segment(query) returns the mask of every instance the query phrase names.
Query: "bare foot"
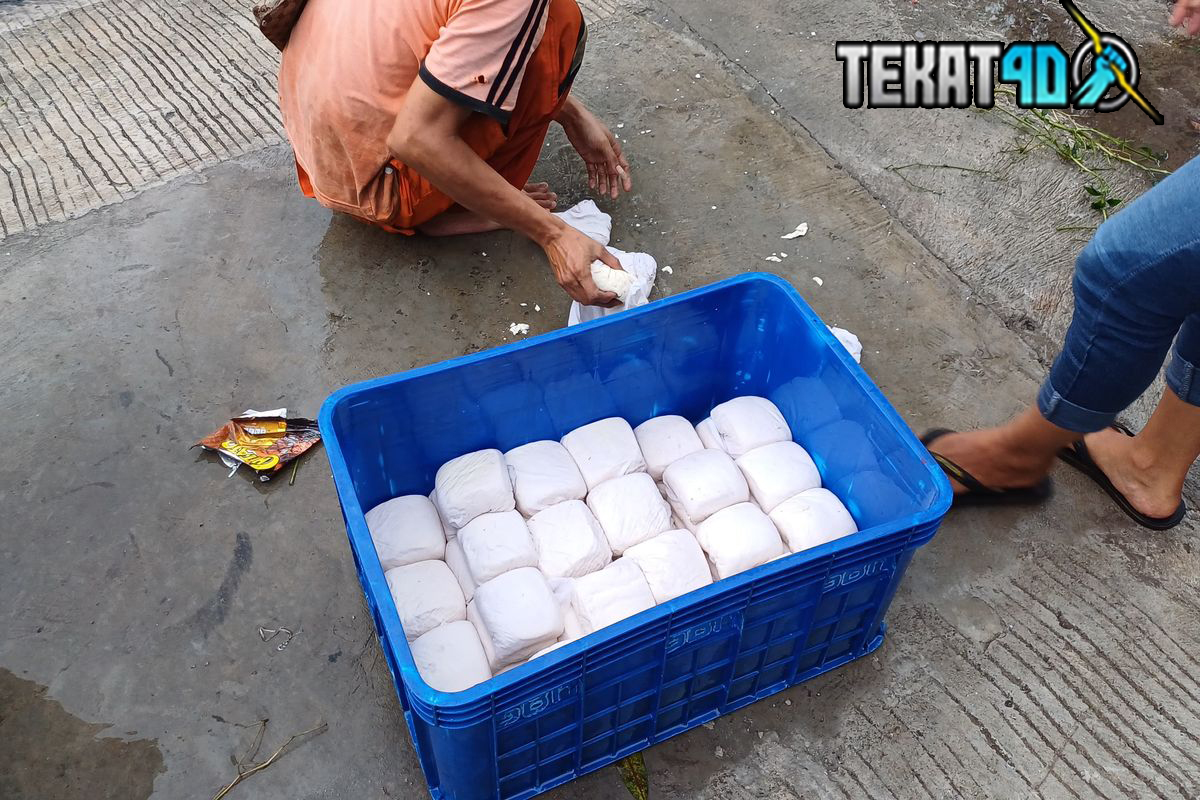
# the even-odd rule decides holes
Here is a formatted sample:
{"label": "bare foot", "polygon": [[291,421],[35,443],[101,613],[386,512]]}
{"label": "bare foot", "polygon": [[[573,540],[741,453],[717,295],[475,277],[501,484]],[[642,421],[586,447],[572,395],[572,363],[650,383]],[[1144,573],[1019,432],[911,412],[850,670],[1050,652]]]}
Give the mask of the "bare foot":
{"label": "bare foot", "polygon": [[[474,234],[504,229],[503,225],[475,212],[460,208],[455,208],[438,216],[419,228],[422,234],[438,237]],[[546,183],[526,184],[524,193],[548,211],[553,211],[557,206],[557,196]]]}
{"label": "bare foot", "polygon": [[[1053,462],[1043,455],[1027,453],[1015,445],[1006,428],[995,428],[972,432],[947,434],[934,440],[929,449],[944,457],[972,475],[985,486],[995,489],[1024,488],[1034,486],[1048,475]],[[955,494],[967,491],[965,486],[951,479]]]}
{"label": "bare foot", "polygon": [[1112,483],[1126,498],[1135,509],[1148,516],[1158,518],[1168,517],[1175,512],[1181,501],[1183,483],[1155,466],[1153,452],[1148,452],[1137,437],[1131,437],[1111,428],[1086,436],[1084,441],[1092,458]]}

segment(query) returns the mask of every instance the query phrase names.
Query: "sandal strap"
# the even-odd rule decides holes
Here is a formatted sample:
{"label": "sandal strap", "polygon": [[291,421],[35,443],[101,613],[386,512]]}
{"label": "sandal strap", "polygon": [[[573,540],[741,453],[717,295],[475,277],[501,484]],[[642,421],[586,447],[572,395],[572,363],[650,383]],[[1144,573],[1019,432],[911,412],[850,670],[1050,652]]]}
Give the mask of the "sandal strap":
{"label": "sandal strap", "polygon": [[981,493],[998,493],[1002,491],[987,486],[961,467],[938,453],[931,453],[934,459],[945,472],[972,492]]}

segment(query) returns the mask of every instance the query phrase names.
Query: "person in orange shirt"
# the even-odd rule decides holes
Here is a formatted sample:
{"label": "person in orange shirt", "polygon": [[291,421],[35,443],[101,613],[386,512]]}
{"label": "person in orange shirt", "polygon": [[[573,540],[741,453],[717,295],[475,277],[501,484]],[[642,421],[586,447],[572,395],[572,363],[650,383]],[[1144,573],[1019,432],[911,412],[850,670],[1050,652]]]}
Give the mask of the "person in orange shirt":
{"label": "person in orange shirt", "polygon": [[589,271],[596,259],[618,270],[620,265],[603,247],[553,216],[557,196],[544,184],[528,184],[551,123],[558,122],[585,163],[592,188],[613,198],[632,189],[628,164],[614,135],[570,91],[584,54],[587,31],[576,0],[309,0],[284,48],[280,76],[280,99],[285,127],[294,150],[301,190],[326,206],[396,232],[451,236],[510,227],[542,245],[558,282],[574,300],[593,305],[614,305],[615,295],[597,290]]}

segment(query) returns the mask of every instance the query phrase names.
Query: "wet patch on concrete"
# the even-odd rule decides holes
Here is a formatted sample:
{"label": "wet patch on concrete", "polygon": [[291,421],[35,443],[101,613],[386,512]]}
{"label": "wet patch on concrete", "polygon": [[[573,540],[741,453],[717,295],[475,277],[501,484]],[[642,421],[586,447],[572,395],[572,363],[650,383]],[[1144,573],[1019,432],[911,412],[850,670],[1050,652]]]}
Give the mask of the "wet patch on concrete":
{"label": "wet patch on concrete", "polygon": [[70,714],[57,701],[46,697],[46,688],[0,667],[0,796],[9,800],[143,800],[150,797],[156,775],[165,771],[163,757],[156,741],[149,739],[125,740],[97,735],[111,726],[87,722]]}
{"label": "wet patch on concrete", "polygon": [[225,620],[231,599],[236,592],[243,576],[253,560],[253,547],[247,534],[238,531],[233,555],[220,586],[210,599],[189,618],[188,625],[198,625],[205,638]]}

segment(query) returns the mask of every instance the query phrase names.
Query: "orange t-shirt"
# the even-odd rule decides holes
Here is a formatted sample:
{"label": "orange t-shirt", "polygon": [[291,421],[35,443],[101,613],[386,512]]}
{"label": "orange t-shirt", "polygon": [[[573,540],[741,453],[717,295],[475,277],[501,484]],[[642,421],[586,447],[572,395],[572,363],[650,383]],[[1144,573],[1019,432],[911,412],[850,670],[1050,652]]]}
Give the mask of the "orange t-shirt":
{"label": "orange t-shirt", "polygon": [[514,107],[525,68],[544,32],[548,0],[309,0],[284,50],[280,72],[280,100],[284,124],[299,164],[308,177],[318,201],[331,208],[376,221],[392,220],[396,200],[394,192],[380,191],[376,179],[391,161],[386,139],[409,88],[418,77],[443,96],[505,124]]}

